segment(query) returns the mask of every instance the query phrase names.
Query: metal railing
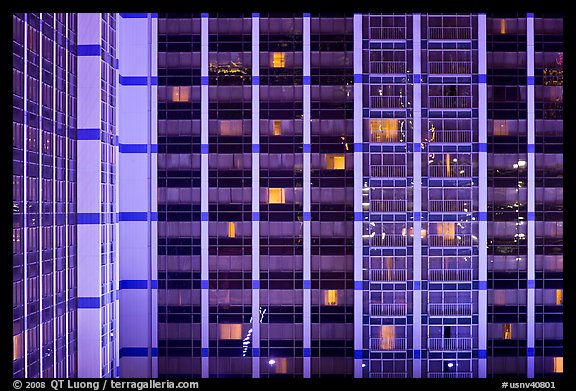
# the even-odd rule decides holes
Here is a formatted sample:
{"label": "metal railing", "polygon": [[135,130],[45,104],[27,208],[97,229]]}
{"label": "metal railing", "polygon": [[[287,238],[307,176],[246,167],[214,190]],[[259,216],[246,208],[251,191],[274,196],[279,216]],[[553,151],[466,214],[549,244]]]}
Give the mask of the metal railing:
{"label": "metal railing", "polygon": [[451,351],[472,350],[472,338],[428,338],[428,349],[431,351]]}
{"label": "metal railing", "polygon": [[472,100],[471,96],[429,96],[429,108],[471,108]]}
{"label": "metal railing", "polygon": [[384,281],[406,281],[406,270],[398,269],[370,269],[370,280],[375,282]]}
{"label": "metal railing", "polygon": [[374,237],[370,238],[370,245],[374,247],[402,247],[406,246],[407,238],[405,235],[386,235],[383,237],[377,233]]}
{"label": "metal railing", "polygon": [[472,281],[472,269],[428,269],[428,279],[431,281]]}
{"label": "metal railing", "polygon": [[446,372],[429,372],[428,374],[428,378],[472,378],[472,373],[466,372],[452,372],[454,373]]}
{"label": "metal railing", "polygon": [[472,316],[472,303],[452,303],[448,304],[445,303],[441,304],[428,304],[428,316]]}
{"label": "metal railing", "polygon": [[407,205],[407,200],[370,200],[371,208],[371,212],[401,212],[406,211]]}
{"label": "metal railing", "polygon": [[406,350],[406,338],[370,338],[370,347],[371,351],[391,351]]}
{"label": "metal railing", "polygon": [[372,177],[406,177],[406,165],[372,165],[370,168],[370,173]]}
{"label": "metal railing", "polygon": [[438,130],[433,133],[429,131],[428,135],[428,139],[430,142],[449,143],[463,143],[472,142],[472,131],[446,131],[448,130],[438,131]]}
{"label": "metal railing", "polygon": [[378,303],[376,304],[370,304],[370,315],[376,317],[389,317],[402,316],[406,316],[406,308],[407,308],[406,304],[396,304],[398,303],[388,304]]}
{"label": "metal railing", "polygon": [[371,142],[383,143],[392,142],[404,142],[404,134],[402,134],[400,130],[395,131],[377,130],[371,130]]}
{"label": "metal railing", "polygon": [[428,39],[433,40],[467,40],[471,39],[471,28],[467,27],[429,27],[428,30]]}
{"label": "metal railing", "polygon": [[471,210],[471,201],[459,200],[429,200],[429,211],[434,212],[455,212],[459,211],[464,212],[466,208],[468,212]]}
{"label": "metal railing", "polygon": [[468,165],[454,165],[450,166],[440,165],[430,165],[429,168],[429,177],[472,177],[472,166]]}
{"label": "metal railing", "polygon": [[429,74],[468,74],[472,73],[472,66],[471,62],[429,62]]}
{"label": "metal railing", "polygon": [[386,61],[384,62],[374,62],[370,63],[370,70],[372,74],[406,74],[406,62],[402,61]]}
{"label": "metal railing", "polygon": [[406,39],[406,27],[370,27],[370,39],[377,40],[390,39],[395,40],[402,39]]}
{"label": "metal railing", "polygon": [[369,374],[369,378],[405,378],[407,377],[407,373],[405,372],[370,372]]}
{"label": "metal railing", "polygon": [[430,234],[428,237],[428,242],[429,246],[436,247],[449,247],[472,246],[472,235],[458,235],[453,237],[449,236],[446,237],[442,235],[438,235]]}
{"label": "metal railing", "polygon": [[406,96],[370,96],[370,104],[371,108],[406,108]]}

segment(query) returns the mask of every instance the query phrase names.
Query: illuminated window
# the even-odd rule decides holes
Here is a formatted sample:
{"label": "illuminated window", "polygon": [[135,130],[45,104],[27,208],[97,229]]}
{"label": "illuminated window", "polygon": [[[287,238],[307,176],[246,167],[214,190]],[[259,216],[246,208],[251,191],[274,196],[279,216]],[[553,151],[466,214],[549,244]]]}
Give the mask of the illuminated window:
{"label": "illuminated window", "polygon": [[563,303],[563,290],[561,289],[557,289],[556,292],[556,305],[562,305]]}
{"label": "illuminated window", "polygon": [[331,170],[341,170],[345,169],[345,156],[343,155],[326,155],[326,161],[325,168]]}
{"label": "illuminated window", "polygon": [[189,102],[190,100],[190,91],[191,87],[189,86],[174,86],[176,87],[172,87],[172,94],[171,98],[172,102]]}
{"label": "illuminated window", "polygon": [[235,232],[235,222],[228,222],[228,236],[229,238],[233,238],[236,237]]}
{"label": "illuminated window", "polygon": [[13,361],[20,359],[23,355],[22,334],[17,334],[19,335],[13,336]]}
{"label": "illuminated window", "polygon": [[278,374],[283,374],[287,373],[287,358],[275,358],[274,361],[274,372]]}
{"label": "illuminated window", "polygon": [[273,123],[273,134],[274,136],[278,136],[281,135],[282,131],[282,121],[280,120],[274,120]]}
{"label": "illuminated window", "polygon": [[438,223],[437,226],[439,235],[443,237],[446,240],[454,240],[455,234],[455,223],[451,222],[445,222],[441,223]]}
{"label": "illuminated window", "polygon": [[285,189],[283,188],[269,188],[268,191],[268,203],[271,204],[284,204],[285,202]]}
{"label": "illuminated window", "polygon": [[449,177],[451,173],[451,158],[449,153],[448,152],[445,156],[445,160],[446,176]]}
{"label": "illuminated window", "polygon": [[563,373],[563,357],[554,357],[554,373]]}
{"label": "illuminated window", "polygon": [[421,238],[426,238],[427,236],[427,230],[425,229],[421,229]]}
{"label": "illuminated window", "polygon": [[284,68],[285,66],[285,53],[283,52],[275,52],[271,53],[271,66],[274,68]]}
{"label": "illuminated window", "polygon": [[500,19],[500,34],[506,34],[507,31],[506,30],[507,26],[506,21],[505,19]]}
{"label": "illuminated window", "polygon": [[380,341],[379,345],[380,350],[395,350],[395,326],[391,325],[383,325],[380,329]]}
{"label": "illuminated window", "polygon": [[371,141],[374,142],[397,142],[399,133],[399,120],[395,119],[370,119]]}
{"label": "illuminated window", "polygon": [[241,324],[219,324],[219,338],[222,340],[237,340],[242,339],[242,328]]}
{"label": "illuminated window", "polygon": [[493,123],[493,134],[496,136],[504,136],[509,135],[508,124],[509,123],[505,120],[494,120]]}
{"label": "illuminated window", "polygon": [[512,324],[503,324],[502,328],[503,334],[503,338],[507,340],[513,339],[512,338]]}
{"label": "illuminated window", "polygon": [[327,290],[325,291],[324,292],[324,305],[328,305],[333,306],[338,304],[337,290]]}
{"label": "illuminated window", "polygon": [[237,136],[242,134],[242,120],[219,120],[219,129],[220,135],[225,136]]}

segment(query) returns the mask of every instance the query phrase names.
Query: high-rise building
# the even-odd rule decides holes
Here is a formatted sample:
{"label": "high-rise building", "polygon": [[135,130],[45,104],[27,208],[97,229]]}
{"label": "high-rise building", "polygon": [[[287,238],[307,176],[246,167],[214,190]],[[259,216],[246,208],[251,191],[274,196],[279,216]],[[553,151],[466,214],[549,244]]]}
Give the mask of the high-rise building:
{"label": "high-rise building", "polygon": [[[14,19],[14,376],[249,377],[481,378],[503,375],[554,377],[563,373],[562,161],[563,17],[553,14],[197,14],[15,14]],[[49,37],[68,53],[65,66],[51,64]],[[38,183],[45,183],[57,194],[60,185],[68,188],[54,200]],[[55,111],[49,103],[52,95],[68,103]],[[68,138],[62,153],[50,154],[61,137]],[[40,75],[54,79],[34,88]],[[47,36],[37,48],[30,37]],[[33,171],[39,160],[50,168]],[[49,322],[60,316],[64,329]],[[41,303],[37,292],[48,288]]]}

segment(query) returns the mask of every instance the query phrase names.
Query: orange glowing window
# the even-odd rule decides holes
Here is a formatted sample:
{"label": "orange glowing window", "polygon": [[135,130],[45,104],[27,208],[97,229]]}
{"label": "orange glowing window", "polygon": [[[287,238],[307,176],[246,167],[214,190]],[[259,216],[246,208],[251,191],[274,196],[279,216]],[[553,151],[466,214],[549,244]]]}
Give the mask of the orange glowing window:
{"label": "orange glowing window", "polygon": [[557,289],[556,292],[556,305],[562,305],[563,303],[563,290],[561,289]]}
{"label": "orange glowing window", "polygon": [[554,357],[554,367],[553,369],[554,373],[563,373],[563,357]]}
{"label": "orange glowing window", "polygon": [[228,222],[228,236],[229,238],[233,238],[236,237],[235,230],[235,222]]}
{"label": "orange glowing window", "polygon": [[326,163],[325,168],[331,170],[341,170],[345,169],[345,156],[343,155],[326,155]]}
{"label": "orange glowing window", "polygon": [[283,52],[275,52],[271,53],[271,66],[274,68],[284,68],[285,66],[285,53]]}
{"label": "orange glowing window", "polygon": [[455,236],[455,223],[451,222],[445,222],[443,223],[437,223],[438,233],[441,236],[445,239],[453,240]]}
{"label": "orange glowing window", "polygon": [[336,290],[327,290],[325,291],[324,292],[324,305],[334,306],[338,304],[338,297],[337,295],[338,291]]}
{"label": "orange glowing window", "polygon": [[283,374],[287,373],[287,358],[276,358],[269,361],[269,362],[273,361],[274,372],[278,374]]}
{"label": "orange glowing window", "polygon": [[505,120],[494,120],[493,123],[493,134],[496,136],[504,136],[509,135],[508,122]]}
{"label": "orange glowing window", "polygon": [[219,324],[219,338],[222,340],[237,340],[242,339],[242,328],[241,324]]}
{"label": "orange glowing window", "polygon": [[503,330],[503,338],[507,340],[513,339],[512,338],[512,324],[508,324],[503,324],[502,328]]}
{"label": "orange glowing window", "polygon": [[379,348],[382,350],[395,350],[395,326],[389,325],[383,325],[380,329],[380,339]]}
{"label": "orange glowing window", "polygon": [[176,87],[172,87],[172,93],[171,98],[172,102],[189,102],[190,100],[190,91],[191,87],[189,86],[174,86]]}
{"label": "orange glowing window", "polygon": [[507,30],[507,26],[506,19],[500,19],[500,34],[506,34]]}
{"label": "orange glowing window", "polygon": [[13,361],[14,361],[22,357],[22,343],[21,338],[22,340],[22,334],[17,334],[19,335],[13,336]]}
{"label": "orange glowing window", "polygon": [[219,129],[220,135],[225,136],[237,136],[242,134],[242,120],[219,120]]}
{"label": "orange glowing window", "polygon": [[268,191],[268,203],[271,204],[283,204],[286,202],[285,199],[285,189],[283,188],[269,188]]}
{"label": "orange glowing window", "polygon": [[274,136],[278,136],[282,134],[282,121],[280,120],[274,120],[273,123],[273,134]]}
{"label": "orange glowing window", "polygon": [[399,134],[399,120],[395,119],[370,119],[371,142],[397,142]]}

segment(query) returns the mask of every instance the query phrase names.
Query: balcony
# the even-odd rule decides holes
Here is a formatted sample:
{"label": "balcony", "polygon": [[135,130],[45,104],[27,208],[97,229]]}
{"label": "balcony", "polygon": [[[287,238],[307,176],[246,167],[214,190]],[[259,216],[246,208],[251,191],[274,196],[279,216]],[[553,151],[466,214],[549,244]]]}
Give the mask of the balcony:
{"label": "balcony", "polygon": [[406,27],[370,27],[370,39],[375,40],[406,40]]}
{"label": "balcony", "polygon": [[406,200],[370,200],[371,212],[406,212],[407,204]]}
{"label": "balcony", "polygon": [[464,372],[452,372],[454,373],[446,372],[429,372],[428,374],[428,378],[472,378],[472,373]]}
{"label": "balcony", "polygon": [[436,131],[433,133],[429,132],[428,140],[431,142],[446,143],[467,143],[472,142],[472,131],[452,131],[444,130],[442,131]]}
{"label": "balcony", "polygon": [[376,235],[370,239],[370,245],[374,247],[405,247],[407,242],[405,235],[386,235],[383,237],[380,235]]}
{"label": "balcony", "polygon": [[370,281],[374,282],[393,281],[406,281],[406,270],[388,269],[370,269]]}
{"label": "balcony", "polygon": [[449,304],[429,304],[428,308],[428,312],[429,316],[472,316],[472,303],[451,303]]}
{"label": "balcony", "polygon": [[406,350],[406,338],[370,338],[370,350],[374,352],[400,351]]}
{"label": "balcony", "polygon": [[448,177],[452,178],[457,177],[463,178],[468,178],[472,176],[472,165],[456,165],[452,166],[436,165],[430,165],[429,168],[429,177]]}
{"label": "balcony", "polygon": [[429,108],[440,108],[444,109],[448,108],[457,109],[471,108],[472,98],[469,96],[429,96]]}
{"label": "balcony", "polygon": [[430,234],[428,237],[428,242],[429,246],[434,247],[463,247],[472,246],[473,241],[472,240],[472,235],[459,235],[454,237],[448,236]]}
{"label": "balcony", "polygon": [[384,177],[406,177],[406,165],[372,165],[370,168],[370,172],[371,176],[379,178]]}
{"label": "balcony", "polygon": [[378,303],[374,304],[370,304],[370,315],[374,317],[393,317],[406,316],[406,304],[389,304]]}
{"label": "balcony", "polygon": [[371,142],[380,143],[384,143],[405,142],[405,135],[401,131],[395,130],[397,131],[377,130],[371,130]]}
{"label": "balcony", "polygon": [[472,74],[472,66],[471,62],[429,62],[429,74]]}
{"label": "balcony", "polygon": [[430,27],[428,30],[428,40],[471,40],[471,27]]}
{"label": "balcony", "polygon": [[385,62],[374,62],[370,63],[370,70],[372,74],[406,74],[406,62],[402,61],[387,61]]}
{"label": "balcony", "polygon": [[471,201],[461,200],[429,200],[429,212],[467,212],[471,210]]}
{"label": "balcony", "polygon": [[433,351],[453,351],[472,350],[472,338],[428,338],[428,350]]}
{"label": "balcony", "polygon": [[369,374],[369,378],[377,378],[381,379],[386,378],[406,378],[408,373],[404,372],[370,372]]}
{"label": "balcony", "polygon": [[429,281],[472,281],[472,269],[428,269],[428,277]]}
{"label": "balcony", "polygon": [[370,96],[370,108],[406,108],[406,96]]}

